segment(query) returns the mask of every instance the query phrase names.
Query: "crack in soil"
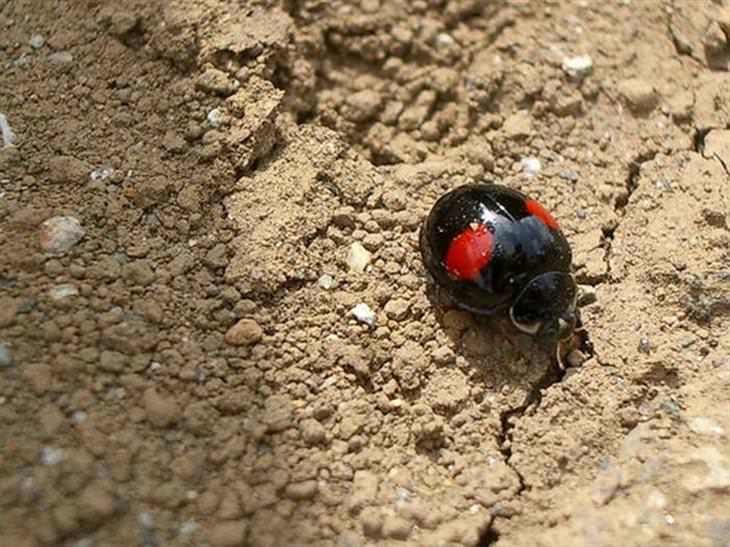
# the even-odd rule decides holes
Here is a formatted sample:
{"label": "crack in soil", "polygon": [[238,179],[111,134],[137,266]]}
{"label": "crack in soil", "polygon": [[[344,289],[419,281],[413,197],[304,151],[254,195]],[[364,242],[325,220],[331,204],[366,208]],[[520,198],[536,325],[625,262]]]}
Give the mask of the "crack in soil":
{"label": "crack in soil", "polygon": [[[524,477],[517,467],[511,463],[512,451],[512,436],[514,428],[530,407],[539,408],[542,398],[542,392],[551,386],[562,381],[566,371],[552,362],[543,377],[532,387],[523,404],[518,407],[502,412],[500,416],[501,429],[497,439],[499,444],[499,449],[507,466],[513,470],[518,479],[519,486],[513,497],[520,497],[528,489]],[[494,515],[491,521],[485,528],[474,547],[490,547],[499,539],[500,535],[499,531],[495,525],[499,518],[512,518],[508,516]]]}
{"label": "crack in soil", "polygon": [[640,175],[642,166],[645,162],[653,160],[658,152],[654,150],[650,150],[636,155],[628,164],[628,171],[625,182],[626,191],[626,195],[617,199],[614,206],[614,210],[620,218],[615,224],[605,229],[603,233],[603,239],[605,247],[604,259],[606,266],[606,275],[607,279],[611,279],[611,266],[610,259],[615,233],[619,227],[625,214],[626,209],[634,192],[638,186],[638,179]]}

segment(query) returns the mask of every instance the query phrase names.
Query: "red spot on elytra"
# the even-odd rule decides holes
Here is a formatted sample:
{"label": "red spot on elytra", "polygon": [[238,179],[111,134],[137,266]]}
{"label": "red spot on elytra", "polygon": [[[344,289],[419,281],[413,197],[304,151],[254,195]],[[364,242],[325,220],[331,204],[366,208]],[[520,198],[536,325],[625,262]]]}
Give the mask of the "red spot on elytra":
{"label": "red spot on elytra", "polygon": [[535,200],[528,200],[526,203],[526,208],[529,213],[542,221],[548,228],[555,230],[559,230],[559,225],[555,218],[538,202]]}
{"label": "red spot on elytra", "polygon": [[448,272],[456,278],[466,280],[473,280],[477,278],[480,271],[491,261],[493,236],[484,224],[472,224],[452,240],[446,253],[445,264]]}

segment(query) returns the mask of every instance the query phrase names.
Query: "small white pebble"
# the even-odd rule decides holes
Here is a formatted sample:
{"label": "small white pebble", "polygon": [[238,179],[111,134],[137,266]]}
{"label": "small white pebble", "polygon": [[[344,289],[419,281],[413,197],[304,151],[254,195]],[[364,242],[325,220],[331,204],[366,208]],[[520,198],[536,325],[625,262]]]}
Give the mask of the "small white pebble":
{"label": "small white pebble", "polygon": [[374,326],[376,319],[376,315],[373,311],[368,305],[364,303],[360,303],[355,306],[351,311],[352,315],[360,322],[364,323],[370,326]]}
{"label": "small white pebble", "polygon": [[439,33],[436,37],[435,41],[437,46],[443,47],[447,47],[451,46],[455,44],[455,40],[450,34],[446,33]]}
{"label": "small white pebble", "polygon": [[115,387],[110,389],[108,393],[110,397],[114,400],[121,400],[125,398],[126,394],[126,390],[125,388],[120,386],[121,387]]}
{"label": "small white pebble", "polygon": [[59,464],[63,459],[63,450],[50,447],[43,447],[41,450],[41,461],[43,465],[49,466],[53,466]]}
{"label": "small white pebble", "polygon": [[183,536],[188,536],[195,532],[199,527],[198,523],[194,521],[185,521],[180,525],[179,530],[179,534]]}
{"label": "small white pebble", "polygon": [[30,44],[33,49],[40,49],[45,43],[45,39],[42,35],[38,34],[35,34],[31,36],[30,40]]}
{"label": "small white pebble", "polygon": [[363,273],[371,260],[371,253],[366,250],[359,242],[355,242],[351,245],[347,259],[348,265],[351,270],[359,273]]}
{"label": "small white pebble", "polygon": [[95,169],[91,172],[89,176],[92,181],[102,181],[110,177],[113,173],[113,169],[109,167],[100,167]]}
{"label": "small white pebble", "polygon": [[151,528],[153,524],[153,519],[151,513],[147,512],[142,512],[138,514],[138,523],[143,527],[147,528]]}
{"label": "small white pebble", "polygon": [[334,278],[328,274],[324,274],[319,278],[318,283],[319,287],[326,290],[330,289],[334,286],[335,282]]}
{"label": "small white pebble", "polygon": [[83,423],[87,418],[87,413],[83,411],[77,411],[72,414],[71,419],[72,422],[77,425]]}
{"label": "small white pebble", "polygon": [[78,289],[74,286],[69,284],[62,284],[64,285],[59,285],[49,290],[49,297],[55,301],[59,301],[69,297],[78,295],[79,293]]}
{"label": "small white pebble", "polygon": [[524,172],[529,176],[535,176],[541,169],[541,163],[539,159],[532,157],[523,158],[523,159],[519,162]]}
{"label": "small white pebble", "polygon": [[337,377],[335,376],[331,376],[327,378],[320,384],[319,389],[321,390],[331,386],[337,383]]}
{"label": "small white pebble", "polygon": [[225,116],[223,112],[220,109],[216,108],[210,111],[207,115],[207,121],[209,125],[215,128],[219,127],[224,122]]}
{"label": "small white pebble", "polygon": [[562,60],[562,68],[570,77],[580,79],[586,77],[592,72],[593,66],[592,58],[588,55],[579,55],[581,56],[567,57]]}
{"label": "small white pebble", "polygon": [[2,138],[3,147],[4,146],[12,145],[14,141],[15,136],[10,126],[6,116],[0,112],[0,134]]}

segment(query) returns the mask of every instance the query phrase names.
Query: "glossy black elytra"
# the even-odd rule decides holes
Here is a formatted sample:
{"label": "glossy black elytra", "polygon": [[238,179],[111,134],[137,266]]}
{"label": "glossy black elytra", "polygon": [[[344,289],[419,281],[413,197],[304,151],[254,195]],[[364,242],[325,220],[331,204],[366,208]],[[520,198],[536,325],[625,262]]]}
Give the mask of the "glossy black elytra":
{"label": "glossy black elytra", "polygon": [[477,314],[490,315],[505,313],[519,330],[535,336],[566,339],[571,336],[576,324],[576,305],[577,287],[570,270],[572,258],[571,249],[556,220],[536,201],[517,191],[495,184],[468,184],[449,191],[437,201],[422,225],[420,233],[420,247],[424,264],[439,286],[446,290],[455,305]]}

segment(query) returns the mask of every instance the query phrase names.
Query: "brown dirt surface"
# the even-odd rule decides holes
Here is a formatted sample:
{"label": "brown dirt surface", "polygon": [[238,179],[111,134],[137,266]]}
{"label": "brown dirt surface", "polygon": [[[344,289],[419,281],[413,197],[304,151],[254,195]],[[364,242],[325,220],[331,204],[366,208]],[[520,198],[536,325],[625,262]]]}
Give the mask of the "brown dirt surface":
{"label": "brown dirt surface", "polygon": [[[730,528],[730,0],[333,0],[131,0],[5,0],[0,5],[0,541],[2,547],[210,546],[434,547],[729,546]],[[437,196],[461,183],[493,179],[536,196],[556,215],[573,247],[576,277],[584,290],[582,316],[593,351],[573,358],[564,374],[555,369],[551,352],[447,305],[428,282],[418,251],[418,226]]]}

